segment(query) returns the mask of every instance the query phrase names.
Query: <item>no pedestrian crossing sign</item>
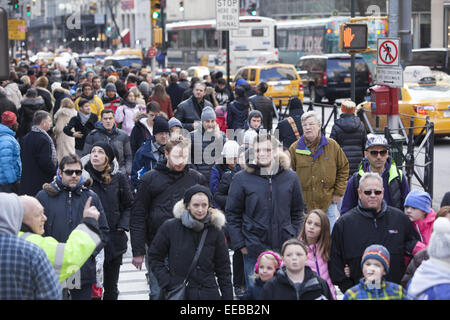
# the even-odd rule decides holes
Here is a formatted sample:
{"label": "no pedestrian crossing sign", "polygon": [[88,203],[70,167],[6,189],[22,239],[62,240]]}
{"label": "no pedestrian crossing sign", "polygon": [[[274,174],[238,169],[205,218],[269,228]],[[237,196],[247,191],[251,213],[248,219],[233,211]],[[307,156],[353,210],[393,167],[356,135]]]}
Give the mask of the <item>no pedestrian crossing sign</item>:
{"label": "no pedestrian crossing sign", "polygon": [[399,66],[400,46],[400,40],[397,38],[377,38],[377,66]]}
{"label": "no pedestrian crossing sign", "polygon": [[216,30],[234,30],[239,29],[239,11],[240,11],[239,7],[240,1],[238,0],[216,0]]}

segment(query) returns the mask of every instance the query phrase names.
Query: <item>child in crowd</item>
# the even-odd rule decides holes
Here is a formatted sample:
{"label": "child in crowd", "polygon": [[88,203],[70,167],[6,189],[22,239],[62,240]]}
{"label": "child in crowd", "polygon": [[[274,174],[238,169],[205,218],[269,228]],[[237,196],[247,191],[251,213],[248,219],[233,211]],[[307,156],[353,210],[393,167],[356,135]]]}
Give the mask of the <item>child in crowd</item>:
{"label": "child in crowd", "polygon": [[306,265],[308,257],[308,250],[306,245],[298,239],[289,239],[283,245],[281,251],[283,265],[276,273],[274,277],[265,284],[261,292],[261,300],[321,300],[328,299],[332,301],[333,297],[326,281],[321,278]]}
{"label": "child in crowd", "polygon": [[374,244],[366,248],[361,262],[363,277],[360,281],[360,283],[349,289],[345,292],[343,300],[406,300],[406,295],[402,286],[392,282],[385,281],[384,278],[389,272],[390,260],[390,255],[388,250],[383,246]]}
{"label": "child in crowd", "polygon": [[413,224],[417,231],[421,239],[420,243],[414,248],[413,254],[427,247],[432,233],[433,228],[433,224],[436,218],[436,214],[432,208],[432,200],[429,194],[426,192],[418,190],[412,190],[407,196],[405,200],[404,207],[404,211]]}
{"label": "child in crowd", "polygon": [[250,284],[246,292],[239,300],[260,300],[261,291],[265,283],[271,279],[272,279],[275,273],[280,267],[282,263],[281,257],[276,253],[269,250],[265,251],[258,256],[255,266],[254,282]]}
{"label": "child in crowd", "polygon": [[308,253],[308,259],[306,265],[310,267],[318,276],[327,281],[331,293],[334,299],[336,299],[335,289],[328,272],[328,264],[331,247],[330,225],[328,216],[320,209],[315,209],[305,216],[305,221],[298,239],[302,241],[307,245]]}

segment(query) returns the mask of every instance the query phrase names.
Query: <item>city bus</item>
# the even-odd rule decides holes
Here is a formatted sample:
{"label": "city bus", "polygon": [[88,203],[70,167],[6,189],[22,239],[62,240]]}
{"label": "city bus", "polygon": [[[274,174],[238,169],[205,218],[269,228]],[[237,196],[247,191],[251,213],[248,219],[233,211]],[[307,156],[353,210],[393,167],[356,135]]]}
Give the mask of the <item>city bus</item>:
{"label": "city bus", "polygon": [[[226,40],[222,32],[215,30],[216,22],[215,18],[207,20],[196,20],[176,22],[166,24],[166,37],[168,44],[168,49],[167,53],[168,65],[172,67],[179,67],[185,69],[191,66],[199,65],[202,57],[209,56],[208,63],[216,65],[225,66],[226,62]],[[276,21],[272,18],[253,16],[240,16],[239,30],[230,30],[230,69],[232,73],[242,66],[262,64],[278,61],[278,50],[275,44],[275,27]],[[209,68],[214,65],[208,65]]]}
{"label": "city bus", "polygon": [[[343,23],[349,22],[349,17],[332,17],[325,18],[302,20],[290,20],[278,21],[276,24],[276,31],[277,43],[279,51],[279,59],[281,63],[296,64],[303,55],[330,53],[343,53],[339,46],[339,26]],[[376,50],[377,46],[377,39],[381,37],[386,37],[387,33],[387,20],[374,20],[368,22],[368,46]],[[361,54],[366,61],[372,74],[375,74],[375,68],[377,63],[376,52]]]}

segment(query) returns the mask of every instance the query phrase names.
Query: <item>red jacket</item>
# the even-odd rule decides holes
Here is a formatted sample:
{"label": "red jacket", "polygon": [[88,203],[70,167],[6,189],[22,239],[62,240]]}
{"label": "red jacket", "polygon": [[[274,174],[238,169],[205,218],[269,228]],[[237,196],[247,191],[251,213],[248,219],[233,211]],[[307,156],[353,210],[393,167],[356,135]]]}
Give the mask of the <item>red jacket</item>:
{"label": "red jacket", "polygon": [[171,119],[174,115],[171,100],[169,96],[168,96],[166,100],[164,101],[159,100],[157,97],[153,97],[152,99],[151,95],[148,99],[148,102],[154,101],[160,104],[161,110],[162,111],[166,113],[168,117],[168,119]]}

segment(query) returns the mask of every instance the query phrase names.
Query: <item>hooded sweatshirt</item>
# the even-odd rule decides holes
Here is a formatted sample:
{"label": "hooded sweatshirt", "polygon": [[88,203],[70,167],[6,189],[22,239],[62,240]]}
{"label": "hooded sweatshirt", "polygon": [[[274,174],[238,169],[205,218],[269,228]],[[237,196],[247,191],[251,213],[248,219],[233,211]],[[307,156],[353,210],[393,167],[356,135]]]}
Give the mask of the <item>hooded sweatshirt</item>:
{"label": "hooded sweatshirt", "polygon": [[434,258],[430,257],[430,259],[422,263],[415,272],[408,289],[408,298],[415,300],[417,299],[422,300],[446,300],[450,299],[450,264]]}
{"label": "hooded sweatshirt", "polygon": [[22,204],[17,195],[12,193],[0,193],[0,201],[2,209],[0,211],[0,234],[5,234],[16,235],[20,229],[22,223],[23,213],[24,209]]}

